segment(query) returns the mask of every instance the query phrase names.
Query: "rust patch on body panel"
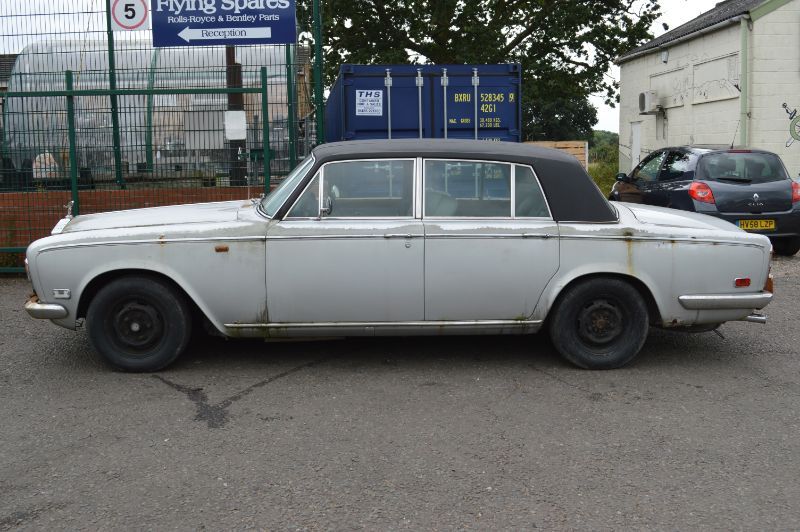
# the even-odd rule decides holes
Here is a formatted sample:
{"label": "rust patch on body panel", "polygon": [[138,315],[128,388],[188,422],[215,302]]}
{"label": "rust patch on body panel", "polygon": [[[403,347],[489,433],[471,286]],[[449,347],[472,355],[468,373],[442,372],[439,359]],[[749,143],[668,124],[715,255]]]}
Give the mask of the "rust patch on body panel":
{"label": "rust patch on body panel", "polygon": [[229,246],[227,245],[216,245],[214,249],[215,249],[215,252],[220,253],[225,253],[229,252]]}

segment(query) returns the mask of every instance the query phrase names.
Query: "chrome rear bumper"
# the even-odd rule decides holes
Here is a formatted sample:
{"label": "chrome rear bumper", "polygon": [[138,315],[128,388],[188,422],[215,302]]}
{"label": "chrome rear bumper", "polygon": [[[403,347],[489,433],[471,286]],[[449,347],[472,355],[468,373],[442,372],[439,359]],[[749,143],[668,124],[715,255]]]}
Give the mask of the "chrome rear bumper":
{"label": "chrome rear bumper", "polygon": [[761,309],[767,306],[773,298],[773,294],[769,292],[761,292],[753,294],[718,294],[696,295],[685,295],[678,298],[680,303],[685,309],[692,310],[715,310],[738,309]]}
{"label": "chrome rear bumper", "polygon": [[61,305],[40,303],[37,295],[33,295],[25,304],[25,309],[31,317],[38,319],[58,319],[65,318],[68,314],[67,309]]}

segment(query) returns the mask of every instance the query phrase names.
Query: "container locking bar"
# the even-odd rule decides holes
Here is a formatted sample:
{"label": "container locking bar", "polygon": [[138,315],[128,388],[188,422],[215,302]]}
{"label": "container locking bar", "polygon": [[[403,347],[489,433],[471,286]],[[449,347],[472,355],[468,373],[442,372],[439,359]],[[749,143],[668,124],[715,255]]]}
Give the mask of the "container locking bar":
{"label": "container locking bar", "polygon": [[423,137],[423,125],[422,121],[423,113],[422,108],[423,104],[422,99],[422,88],[424,85],[424,79],[422,76],[422,69],[418,68],[417,70],[416,85],[418,89],[418,97],[419,129],[419,138],[422,139]]}
{"label": "container locking bar", "polygon": [[443,90],[443,98],[444,106],[443,104],[444,118],[444,138],[447,139],[448,137],[448,124],[447,101],[447,88],[449,81],[447,74],[447,70],[445,67],[442,71],[441,83]]}
{"label": "container locking bar", "polygon": [[391,73],[391,69],[386,69],[386,76],[384,80],[384,84],[387,89],[387,106],[388,128],[388,139],[392,139],[392,118],[391,95],[392,81]]}
{"label": "container locking bar", "polygon": [[473,67],[473,72],[472,83],[474,90],[474,137],[476,141],[478,138],[478,92],[479,82],[478,69]]}

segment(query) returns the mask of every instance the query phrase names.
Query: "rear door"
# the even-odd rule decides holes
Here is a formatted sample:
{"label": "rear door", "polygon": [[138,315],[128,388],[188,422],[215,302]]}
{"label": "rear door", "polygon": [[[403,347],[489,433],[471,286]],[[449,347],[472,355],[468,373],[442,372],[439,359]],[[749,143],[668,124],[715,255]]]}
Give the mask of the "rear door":
{"label": "rear door", "polygon": [[524,320],[532,316],[544,287],[556,272],[559,264],[558,226],[553,220],[540,186],[532,168],[527,166],[488,161],[446,160],[427,159],[424,163],[423,219],[425,227],[425,319],[435,321]]}

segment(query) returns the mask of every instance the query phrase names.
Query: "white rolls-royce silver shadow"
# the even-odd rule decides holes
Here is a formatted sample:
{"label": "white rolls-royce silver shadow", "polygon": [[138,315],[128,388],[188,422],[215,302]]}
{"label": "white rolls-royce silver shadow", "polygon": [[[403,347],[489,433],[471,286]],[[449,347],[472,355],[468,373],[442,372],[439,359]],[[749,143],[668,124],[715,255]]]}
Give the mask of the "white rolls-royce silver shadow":
{"label": "white rolls-royce silver shadow", "polygon": [[26,262],[35,293],[25,306],[30,315],[70,329],[85,325],[92,345],[114,368],[131,371],[155,371],[168,365],[185,350],[192,331],[206,325],[223,336],[264,338],[533,333],[546,328],[560,354],[582,368],[606,369],[624,366],[640,352],[651,326],[704,332],[734,319],[761,323],[767,318],[755,312],[771,301],[770,240],[709,216],[663,208],[608,202],[576,160],[557,151],[512,143],[446,140],[396,140],[335,143],[318,146],[273,192],[261,200],[180,205],[63,218],[50,235],[29,245]]}

